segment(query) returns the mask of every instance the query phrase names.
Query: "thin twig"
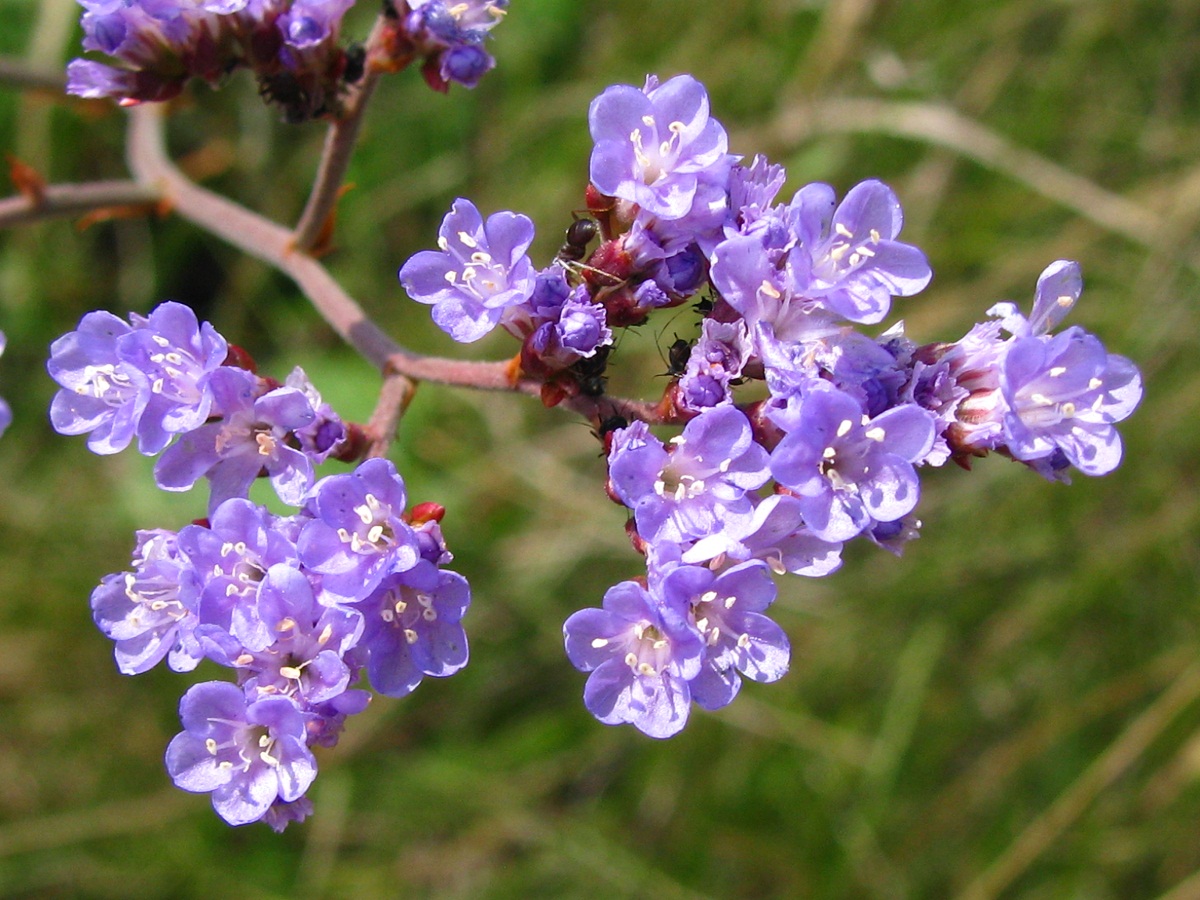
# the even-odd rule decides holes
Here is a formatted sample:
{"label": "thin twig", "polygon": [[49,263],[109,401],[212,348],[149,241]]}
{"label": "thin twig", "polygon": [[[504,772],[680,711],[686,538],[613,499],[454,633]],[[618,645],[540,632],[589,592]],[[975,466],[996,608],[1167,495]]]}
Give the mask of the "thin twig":
{"label": "thin twig", "polygon": [[366,455],[368,458],[384,456],[394,439],[401,420],[415,393],[416,385],[412,380],[396,372],[386,372],[375,408],[369,421],[367,429],[370,436],[370,444]]}
{"label": "thin twig", "polygon": [[[378,369],[417,380],[487,390],[512,391],[539,396],[542,383],[531,379],[512,380],[509,363],[461,361],[418,354],[398,344],[369,319],[366,314],[316,259],[295,247],[290,230],[230,200],[192,183],[170,160],[166,152],[161,112],[154,103],[133,108],[127,146],[128,164],[139,181],[158,191],[176,213],[248,254],[271,265],[291,277],[334,330]],[[595,398],[580,396],[563,404],[596,423],[613,414],[653,422],[664,421],[652,404],[606,396]]]}
{"label": "thin twig", "polygon": [[40,89],[60,94],[64,93],[66,86],[66,77],[62,71],[36,68],[20,60],[7,56],[0,56],[0,84],[6,84],[25,89]]}
{"label": "thin twig", "polygon": [[[378,71],[369,67],[346,101],[341,117],[331,124],[327,133],[316,177],[305,207],[295,228],[293,238],[296,248],[306,251],[315,250],[326,236],[326,228],[339,198],[346,171],[349,165],[366,108],[380,76]],[[380,33],[384,20],[380,15],[367,41],[366,54],[370,58],[370,50]]]}
{"label": "thin twig", "polygon": [[[794,146],[815,133],[879,133],[917,140],[944,147],[986,167],[1005,174],[1106,229],[1146,248],[1157,249],[1164,226],[1163,217],[1062,167],[1039,154],[1019,146],[951,108],[939,104],[846,98],[827,100],[789,109],[777,118],[771,129],[771,138],[785,146]],[[1200,263],[1186,262],[1193,270],[1200,271]]]}
{"label": "thin twig", "polygon": [[150,213],[161,201],[161,193],[146,185],[130,180],[70,184],[46,185],[38,198],[21,195],[0,199],[0,227],[13,227],[57,217],[66,217],[111,210],[122,212],[137,210]]}

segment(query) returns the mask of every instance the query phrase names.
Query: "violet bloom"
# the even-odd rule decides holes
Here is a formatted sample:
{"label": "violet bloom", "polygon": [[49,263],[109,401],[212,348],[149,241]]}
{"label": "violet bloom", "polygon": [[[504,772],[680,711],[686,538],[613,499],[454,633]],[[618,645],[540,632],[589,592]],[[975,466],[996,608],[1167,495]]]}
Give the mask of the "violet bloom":
{"label": "violet bloom", "polygon": [[505,211],[495,213],[484,222],[476,207],[469,200],[457,199],[439,228],[438,251],[421,251],[409,259],[400,270],[399,277],[402,285],[412,299],[432,305],[434,322],[458,342],[470,342],[480,339],[499,324],[507,309],[524,303],[533,293],[537,273],[525,252],[534,238],[534,224],[525,216]]}
{"label": "violet bloom", "polygon": [[723,552],[726,559],[736,561],[763,560],[776,575],[788,573],[812,577],[825,576],[841,567],[842,541],[828,541],[818,537],[805,525],[799,499],[788,494],[772,494],[758,503],[750,520],[745,524],[741,533],[723,535],[721,544],[712,546],[705,540],[699,541],[681,555],[683,563],[704,564]]}
{"label": "violet bloom", "polygon": [[[988,312],[999,319],[979,326],[944,355],[959,387],[969,394],[955,409],[954,439],[967,450],[1001,447],[1048,479],[1067,481],[1066,468],[1071,465],[1088,475],[1104,475],[1120,464],[1122,443],[1114,425],[1132,413],[1142,398],[1142,382],[1137,368],[1125,357],[1108,353],[1097,338],[1076,326],[1056,335],[1049,334],[1076,303],[1083,287],[1078,264],[1060,259],[1048,266],[1039,279],[1032,314],[1027,320],[1012,303],[998,303]],[[999,338],[1001,328],[1014,336],[1006,341]]]}
{"label": "violet bloom", "polygon": [[339,607],[326,607],[317,603],[308,577],[297,568],[281,563],[269,567],[259,587],[256,597],[257,612],[273,638],[270,645],[259,651],[248,651],[231,637],[216,635],[211,640],[210,657],[220,664],[238,669],[243,676],[242,686],[249,696],[279,695],[289,697],[303,710],[330,700],[346,691],[353,674],[344,657],[357,643],[363,631],[363,619],[357,612]]}
{"label": "violet bloom", "polygon": [[679,732],[686,723],[692,698],[689,682],[699,674],[705,645],[687,620],[688,610],[676,599],[657,598],[638,582],[625,581],[607,590],[602,607],[580,610],[568,618],[563,627],[567,656],[580,671],[590,672],[584,691],[585,707],[604,724],[630,723],[652,738],[667,738]]}
{"label": "violet bloom", "polygon": [[410,569],[417,564],[421,548],[413,529],[403,518],[407,498],[403,481],[390,461],[379,458],[365,460],[353,473],[325,477],[314,486],[307,508],[313,517],[301,533],[298,544],[301,560],[309,570],[320,575],[323,602],[353,603],[370,595],[388,575]]}
{"label": "violet bloom", "polygon": [[809,283],[797,287],[805,297],[819,301],[823,307],[852,322],[867,324],[879,323],[888,313],[892,296],[910,296],[922,290],[933,276],[926,257],[918,248],[895,240],[904,222],[898,197],[885,184],[871,179],[854,186],[836,208],[833,188],[823,184],[812,184],[798,192],[786,212],[793,231],[810,256]]}
{"label": "violet bloom", "polygon": [[182,672],[194,669],[204,654],[194,633],[199,620],[194,610],[185,605],[181,597],[181,582],[191,563],[179,553],[175,533],[163,530],[138,531],[131,571],[107,575],[91,595],[91,607],[97,627],[116,644],[114,652],[118,668],[123,674],[139,674],[149,670],[165,657],[171,669]]}
{"label": "violet bloom", "polygon": [[627,85],[611,86],[593,101],[589,110],[589,127],[595,144],[590,161],[590,180],[604,194],[634,203],[651,215],[665,219],[681,219],[691,211],[700,181],[724,182],[731,164],[724,127],[709,115],[709,102],[704,86],[689,75],[679,75],[660,85],[654,77],[648,78],[644,90]]}
{"label": "violet bloom", "polygon": [[703,661],[699,672],[690,682],[691,697],[704,709],[717,709],[731,702],[741,688],[741,675],[759,682],[772,682],[782,677],[789,667],[790,645],[782,629],[763,613],[776,597],[776,586],[766,565],[758,560],[737,565],[718,574],[706,567],[685,565],[674,568],[665,574],[659,586],[664,603],[689,609],[689,620],[704,642]]}
{"label": "violet bloom", "polygon": [[[1040,461],[1061,453],[1069,463],[1087,475],[1104,475],[1116,468],[1122,457],[1122,442],[1113,424],[1126,418],[1140,402],[1142,391],[1140,373],[1127,358],[1107,353],[1099,340],[1075,326],[1044,341],[1032,337],[1017,340],[1007,353],[1000,382],[1010,413],[1004,417],[1005,445],[1014,458],[1026,462]],[[1038,470],[1049,477],[1055,477],[1053,471]]]}
{"label": "violet bloom", "polygon": [[195,524],[184,527],[178,535],[178,545],[191,564],[191,580],[185,587],[184,599],[189,607],[197,611],[200,633],[225,632],[251,652],[265,651],[277,638],[263,618],[259,595],[270,568],[279,564],[298,569],[297,549],[287,535],[277,527],[277,519],[267,510],[247,500],[234,498],[226,501],[211,514],[209,527]]}
{"label": "violet bloom", "polygon": [[305,453],[289,444],[289,437],[295,431],[312,425],[317,417],[304,392],[285,386],[260,395],[261,382],[254,374],[242,369],[224,366],[210,381],[222,418],[200,426],[184,436],[164,453],[155,468],[156,483],[165,490],[178,491],[190,489],[201,476],[210,481],[210,511],[234,497],[246,497],[254,480],[265,471],[280,500],[296,507],[302,503],[313,480],[313,465]]}
{"label": "violet bloom", "polygon": [[692,348],[684,371],[678,383],[678,402],[682,408],[693,411],[732,403],[731,383],[741,376],[741,372],[751,353],[751,346],[744,322],[719,322],[711,318],[703,320],[701,336]]}
{"label": "violet bloom", "polygon": [[1060,260],[1047,267],[1039,278],[1032,315],[1027,322],[1007,304],[998,304],[991,313],[1005,315],[1001,325],[1015,335],[1004,356],[998,384],[1007,410],[1002,421],[1004,444],[1015,459],[1029,463],[1047,478],[1065,480],[1064,466],[1054,463],[1056,456],[1088,475],[1104,475],[1116,468],[1122,457],[1122,442],[1114,426],[1131,414],[1142,398],[1141,373],[1126,357],[1108,353],[1097,338],[1075,325],[1058,335],[1049,334],[1073,307],[1083,288],[1078,263]]}
{"label": "violet bloom", "polygon": [[427,60],[424,72],[427,83],[435,89],[445,91],[451,81],[470,88],[475,86],[483,75],[494,67],[496,61],[482,46],[491,29],[502,20],[507,11],[508,0],[423,0],[407,0],[408,14],[403,20],[403,27],[407,37]]}
{"label": "violet bloom", "polygon": [[199,323],[190,308],[176,302],[161,303],[148,317],[131,315],[131,325],[103,310],[85,315],[76,329],[53,342],[47,371],[62,388],[53,398],[50,415],[53,426],[62,434],[90,433],[89,448],[100,454],[118,453],[137,436],[140,452],[148,456],[160,452],[175,434],[187,432],[205,422],[214,401],[210,378],[220,369],[227,354],[227,342],[207,323]]}
{"label": "violet bloom", "polygon": [[771,471],[776,480],[797,495],[804,520],[815,537],[828,541],[845,541],[857,535],[874,522],[890,522],[911,513],[919,497],[919,481],[912,464],[924,457],[934,443],[932,416],[915,406],[899,406],[870,419],[854,397],[834,388],[813,390],[790,401],[787,410],[774,410],[769,415],[787,433],[771,455]]}
{"label": "violet bloom", "polygon": [[638,534],[649,543],[664,541],[681,544],[735,530],[753,514],[753,503],[746,493],[762,486],[769,478],[767,451],[754,441],[749,421],[741,411],[729,405],[706,410],[688,423],[682,434],[672,439],[670,451],[640,421],[615,433],[609,457],[609,479],[614,494],[634,512]]}
{"label": "violet bloom", "polygon": [[456,573],[442,570],[422,559],[413,568],[387,576],[371,596],[354,606],[363,613],[366,625],[361,644],[369,651],[367,670],[372,687],[384,695],[401,697],[411,693],[426,675],[446,677],[466,666],[468,655],[467,638],[460,622],[470,603],[470,590],[465,578]]}
{"label": "violet bloom", "polygon": [[[0,437],[11,423],[12,419],[11,409],[6,401],[0,398]],[[0,332],[0,355],[2,355],[6,345],[6,337],[3,332]]]}
{"label": "violet bloom", "polygon": [[338,452],[345,444],[348,438],[348,429],[340,417],[322,398],[320,394],[301,368],[297,366],[285,381],[285,387],[301,391],[315,414],[313,421],[293,431],[301,450],[315,466]]}
{"label": "violet bloom", "polygon": [[184,730],[169,743],[165,759],[167,770],[177,787],[190,792],[211,792],[214,809],[229,825],[243,825],[263,818],[277,801],[292,803],[301,799],[317,775],[317,764],[306,743],[305,719],[292,702],[285,697],[270,697],[248,703],[243,691],[232,683],[208,682],[191,687],[181,700],[180,715]]}
{"label": "violet bloom", "polygon": [[585,286],[580,285],[571,292],[556,310],[544,309],[538,310],[546,319],[527,340],[523,353],[533,357],[530,361],[554,371],[564,369],[581,359],[594,357],[601,347],[612,345],[612,331],[606,324],[606,310],[602,305],[592,302]]}

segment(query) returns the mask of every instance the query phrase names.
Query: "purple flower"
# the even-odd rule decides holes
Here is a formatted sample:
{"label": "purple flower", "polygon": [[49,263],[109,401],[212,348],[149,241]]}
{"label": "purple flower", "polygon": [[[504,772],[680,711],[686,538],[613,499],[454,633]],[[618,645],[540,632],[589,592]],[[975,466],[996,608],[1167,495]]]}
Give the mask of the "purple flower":
{"label": "purple flower", "polygon": [[810,281],[799,290],[805,297],[819,301],[823,307],[852,322],[874,324],[886,317],[892,296],[911,296],[926,287],[932,274],[926,258],[918,248],[895,240],[904,219],[896,194],[880,181],[868,180],[853,187],[837,207],[832,187],[813,183],[797,193],[787,211],[792,230],[810,255]]}
{"label": "purple flower", "polygon": [[[754,334],[768,340],[803,343],[827,337],[844,321],[866,324],[879,323],[888,313],[892,296],[908,296],[922,290],[932,275],[924,254],[915,247],[895,240],[903,222],[900,206],[893,192],[879,181],[867,181],[854,186],[839,205],[830,186],[812,183],[798,191],[789,205],[747,218],[741,233],[732,234],[713,250],[712,281],[725,300],[745,317]],[[770,326],[765,333],[756,326]]]}
{"label": "purple flower", "polygon": [[262,816],[262,820],[277,833],[282,833],[291,822],[304,822],[313,812],[312,802],[306,797],[302,797],[294,801],[286,802],[276,799]]}
{"label": "purple flower", "polygon": [[607,315],[604,307],[592,301],[585,286],[581,285],[572,290],[558,307],[540,306],[531,322],[542,321],[527,340],[523,352],[523,364],[530,363],[526,368],[545,368],[551,371],[564,369],[581,359],[591,358],[603,347],[611,345],[613,335],[606,323]]}
{"label": "purple flower", "polygon": [[704,319],[701,336],[691,350],[685,370],[678,384],[679,405],[684,409],[696,411],[732,402],[731,383],[738,378],[751,354],[751,346],[744,323],[740,321],[728,323],[719,322],[713,319]]}
{"label": "purple flower", "polygon": [[285,387],[301,391],[315,414],[312,422],[293,431],[302,451],[314,465],[323,462],[342,448],[348,439],[348,431],[345,424],[333,409],[323,401],[320,394],[300,367],[296,367],[286,380]]}
{"label": "purple flower", "polygon": [[469,200],[457,199],[439,229],[439,251],[421,251],[408,260],[398,273],[401,283],[412,299],[432,305],[434,322],[458,342],[477,341],[499,324],[507,309],[526,302],[533,293],[537,273],[525,252],[535,236],[533,223],[525,216],[505,211],[492,214],[485,224],[476,208]]}
{"label": "purple flower", "polygon": [[211,386],[222,418],[199,427],[184,436],[164,453],[155,468],[155,480],[162,489],[176,491],[189,490],[201,476],[209,479],[211,491],[208,509],[213,510],[228,499],[247,496],[253,481],[265,470],[280,499],[293,506],[301,505],[313,481],[312,461],[300,450],[287,444],[290,433],[311,425],[317,418],[304,392],[286,386],[259,395],[260,380],[244,369],[225,367],[212,375]]}
{"label": "purple flower", "polygon": [[626,85],[611,86],[591,103],[588,122],[595,145],[590,162],[590,180],[602,193],[634,203],[653,216],[665,219],[681,219],[691,211],[700,181],[723,182],[730,166],[725,129],[709,115],[709,102],[704,86],[690,76],[680,75],[660,85],[654,77],[648,78],[644,90]]}
{"label": "purple flower", "polygon": [[370,652],[367,670],[372,686],[382,694],[400,698],[415,689],[425,675],[442,677],[451,675],[466,665],[468,657],[467,637],[460,623],[471,600],[467,581],[458,573],[440,570],[428,561],[420,560],[413,568],[387,576],[371,596],[355,605],[367,622],[361,645]]}
{"label": "purple flower", "polygon": [[767,212],[786,179],[786,173],[782,166],[769,163],[766,157],[759,153],[754,159],[750,166],[739,165],[731,168],[729,184],[729,210],[734,215],[730,227],[733,235],[749,227]]}
{"label": "purple flower", "polygon": [[321,576],[321,590],[333,602],[352,603],[365,598],[375,591],[388,575],[410,569],[417,564],[421,547],[413,529],[403,518],[407,498],[403,481],[390,461],[374,457],[364,462],[352,473],[325,477],[314,486],[307,508],[313,517],[301,532],[298,544],[301,560],[305,567]]}
{"label": "purple flower", "polygon": [[267,510],[247,500],[234,498],[226,501],[210,516],[210,526],[188,525],[178,534],[178,546],[191,563],[191,579],[185,586],[184,601],[198,612],[200,634],[224,632],[252,653],[264,650],[274,642],[275,636],[269,624],[263,620],[260,592],[270,569],[279,563],[297,569],[298,563],[295,545],[278,525],[278,520]]}
{"label": "purple flower", "polygon": [[919,494],[919,482],[912,464],[927,454],[933,443],[932,416],[915,406],[899,406],[870,419],[854,397],[834,388],[820,389],[820,383],[804,396],[793,398],[786,410],[773,410],[770,417],[788,433],[771,454],[771,473],[798,497],[804,521],[815,536],[826,541],[845,541],[857,535],[874,522],[889,522],[903,517],[915,507]]}
{"label": "purple flower", "polygon": [[633,510],[639,536],[651,544],[663,541],[681,544],[733,530],[752,515],[753,505],[746,493],[762,486],[769,479],[768,454],[753,438],[749,421],[741,411],[729,405],[705,410],[687,424],[682,434],[673,439],[670,451],[640,421],[615,433],[609,457],[609,479],[615,496]]}
{"label": "purple flower", "polygon": [[842,541],[828,541],[814,535],[804,523],[800,500],[788,494],[774,494],[759,502],[751,519],[745,524],[742,532],[723,535],[720,545],[711,545],[705,540],[699,541],[682,554],[682,562],[695,564],[705,563],[724,552],[726,559],[736,561],[763,560],[775,574],[789,573],[811,577],[821,577],[841,567]]}
{"label": "purple flower", "polygon": [[52,378],[62,387],[51,404],[51,421],[57,431],[66,434],[91,433],[88,447],[99,454],[118,453],[137,435],[140,453],[151,456],[161,451],[174,435],[196,428],[208,418],[214,397],[210,381],[227,356],[227,342],[207,323],[198,323],[194,313],[181,303],[165,302],[146,317],[131,315],[131,325],[104,311],[85,314],[77,329],[53,342],[47,368]]}
{"label": "purple flower", "polygon": [[209,682],[193,686],[183,697],[179,709],[184,730],[171,741],[166,752],[166,768],[177,787],[190,792],[211,792],[214,809],[230,825],[241,825],[262,819],[276,802],[293,803],[301,798],[317,776],[317,764],[306,744],[305,719],[291,701],[283,697],[270,697],[248,703],[242,690],[233,684]]}
{"label": "purple flower", "polygon": [[453,3],[446,0],[408,0],[407,5],[410,11],[402,23],[407,37],[427,59],[424,72],[427,82],[436,89],[445,91],[451,81],[469,88],[474,87],[483,75],[496,65],[494,58],[481,47],[491,30],[507,12],[508,0],[459,0]]}
{"label": "purple flower", "polygon": [[1127,358],[1107,353],[1099,339],[1074,326],[1055,336],[1033,336],[1015,339],[1004,359],[1000,386],[1009,411],[1003,421],[1005,445],[1014,458],[1023,461],[1043,460],[1059,450],[1070,464],[1088,475],[1104,475],[1116,468],[1122,457],[1122,443],[1114,425],[1132,413],[1142,397],[1140,373]]}
{"label": "purple flower", "polygon": [[664,738],[674,735],[685,726],[691,702],[689,683],[699,673],[704,649],[702,640],[687,620],[689,610],[676,600],[659,599],[637,582],[625,581],[607,590],[602,609],[590,608],[574,613],[564,624],[565,649],[573,666],[590,674],[584,690],[585,707],[604,724],[630,723],[651,737]]}
{"label": "purple flower", "polygon": [[[1013,458],[1023,462],[1050,480],[1068,481],[1066,470],[1071,465],[1088,475],[1104,475],[1120,464],[1122,443],[1114,425],[1131,414],[1141,400],[1142,384],[1138,369],[1125,357],[1108,353],[1097,338],[1076,326],[1056,335],[1049,334],[1076,303],[1083,287],[1078,264],[1061,259],[1048,266],[1039,277],[1032,314],[1027,320],[1011,302],[998,303],[988,311],[996,320],[976,326],[962,341],[942,352],[939,362],[948,368],[964,397],[954,410],[956,419],[949,431],[953,444],[967,452],[1004,447]],[[1000,330],[1008,331],[1013,337],[1002,340]]]}
{"label": "purple flower", "polygon": [[118,667],[123,674],[139,674],[150,669],[165,657],[173,671],[193,670],[204,654],[194,633],[199,620],[194,610],[185,605],[181,597],[181,584],[191,564],[179,553],[175,533],[163,530],[138,531],[131,572],[120,572],[105,577],[91,596],[91,607],[97,627],[116,644],[114,652]]}
{"label": "purple flower", "polygon": [[683,565],[672,569],[663,576],[659,589],[667,605],[689,609],[689,620],[704,642],[703,662],[699,672],[690,682],[691,697],[703,708],[713,710],[727,705],[738,693],[741,683],[740,674],[759,682],[773,682],[785,674],[789,665],[790,645],[782,629],[762,613],[775,600],[776,588],[765,563],[754,561],[738,565],[717,574],[706,567]]}
{"label": "purple flower", "polygon": [[[11,409],[7,403],[0,397],[0,437],[11,423],[12,419]],[[6,337],[3,332],[0,332],[0,355],[2,355],[6,345]]]}
{"label": "purple flower", "polygon": [[269,567],[257,592],[255,600],[258,615],[272,636],[270,645],[259,651],[249,651],[230,637],[218,635],[212,639],[213,651],[209,655],[218,663],[238,669],[244,678],[243,687],[251,697],[273,695],[289,697],[303,710],[328,701],[344,693],[354,675],[344,658],[358,641],[363,631],[363,619],[357,612],[339,607],[326,607],[317,603],[308,577],[295,567],[281,563]]}

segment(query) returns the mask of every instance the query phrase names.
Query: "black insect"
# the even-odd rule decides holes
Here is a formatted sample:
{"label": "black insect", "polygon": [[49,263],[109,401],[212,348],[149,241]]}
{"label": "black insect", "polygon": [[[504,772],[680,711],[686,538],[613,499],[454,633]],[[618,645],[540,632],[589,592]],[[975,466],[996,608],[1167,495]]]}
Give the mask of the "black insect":
{"label": "black insect", "polygon": [[598,438],[602,440],[610,433],[623,428],[628,427],[629,423],[627,419],[622,416],[614,414],[601,420],[595,433]]}
{"label": "black insect", "polygon": [[565,262],[581,262],[587,254],[588,245],[595,238],[599,231],[599,224],[592,218],[581,218],[573,221],[566,231],[565,241],[556,254],[555,260]]}
{"label": "black insect", "polygon": [[604,346],[599,348],[593,356],[581,359],[574,363],[570,368],[575,375],[580,391],[586,396],[595,398],[604,394],[607,377],[605,373],[611,346]]}
{"label": "black insect", "polygon": [[678,337],[670,346],[667,351],[667,357],[668,369],[666,374],[673,377],[681,375],[685,372],[691,351],[692,345],[689,341]]}
{"label": "black insect", "polygon": [[347,46],[345,53],[345,64],[343,74],[345,84],[353,84],[360,80],[365,72],[366,50],[362,43],[354,42]]}

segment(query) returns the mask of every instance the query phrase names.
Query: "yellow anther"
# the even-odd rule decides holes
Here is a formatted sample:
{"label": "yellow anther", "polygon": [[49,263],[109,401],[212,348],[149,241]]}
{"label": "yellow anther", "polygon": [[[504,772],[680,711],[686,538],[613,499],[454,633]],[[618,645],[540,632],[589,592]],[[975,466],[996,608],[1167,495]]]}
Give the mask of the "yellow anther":
{"label": "yellow anther", "polygon": [[886,436],[886,431],[881,427],[877,426],[866,431],[865,436],[869,439],[878,442],[882,442]]}
{"label": "yellow anther", "polygon": [[852,239],[854,235],[844,224],[839,222],[835,224],[835,229],[836,233],[848,239]]}
{"label": "yellow anther", "polygon": [[599,649],[603,648],[609,644],[609,640],[605,638],[596,638],[591,641],[591,647],[595,649]]}
{"label": "yellow anther", "polygon": [[849,418],[840,422],[836,434],[838,438],[843,437],[850,432],[854,424]]}
{"label": "yellow anther", "polygon": [[418,639],[418,635],[416,631],[412,629],[405,629],[404,634],[406,642],[411,645],[416,643]]}

